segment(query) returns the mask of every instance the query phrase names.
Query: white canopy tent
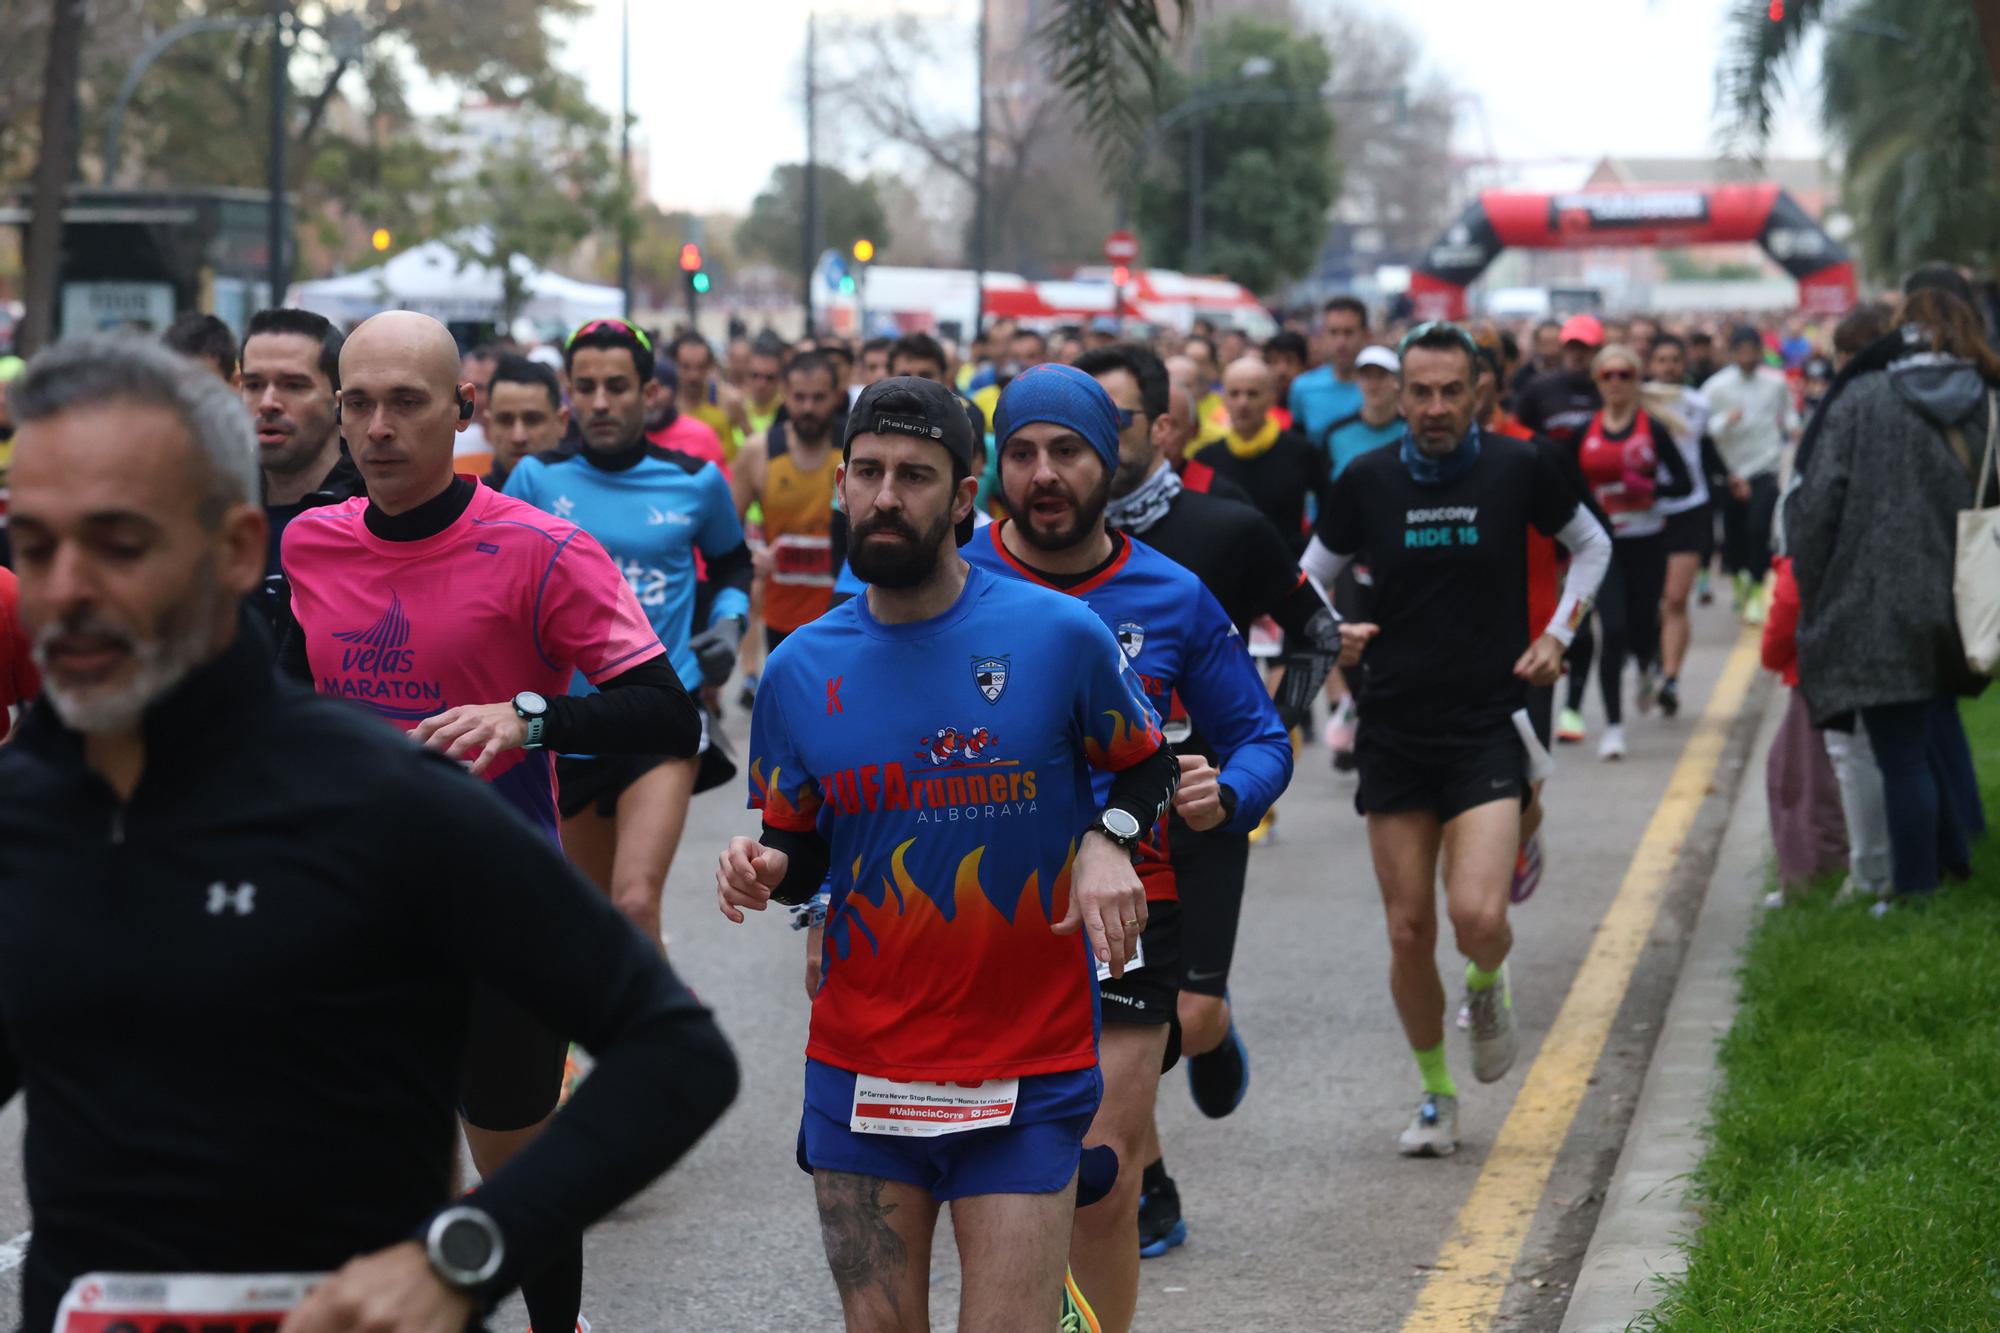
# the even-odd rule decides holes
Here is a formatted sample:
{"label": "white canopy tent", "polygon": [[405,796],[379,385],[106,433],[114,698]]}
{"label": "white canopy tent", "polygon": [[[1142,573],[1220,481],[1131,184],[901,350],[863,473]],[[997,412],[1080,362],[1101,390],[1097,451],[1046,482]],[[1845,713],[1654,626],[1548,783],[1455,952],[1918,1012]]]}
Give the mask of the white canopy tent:
{"label": "white canopy tent", "polygon": [[[384,310],[405,309],[426,313],[444,322],[498,322],[502,315],[502,284],[499,270],[460,258],[445,240],[435,240],[405,251],[379,267],[326,279],[296,284],[290,289],[291,304],[315,311],[344,326]],[[527,295],[518,318],[541,328],[569,328],[593,318],[618,317],[622,311],[621,293],[616,287],[587,283],[549,272],[517,256],[512,263]]]}

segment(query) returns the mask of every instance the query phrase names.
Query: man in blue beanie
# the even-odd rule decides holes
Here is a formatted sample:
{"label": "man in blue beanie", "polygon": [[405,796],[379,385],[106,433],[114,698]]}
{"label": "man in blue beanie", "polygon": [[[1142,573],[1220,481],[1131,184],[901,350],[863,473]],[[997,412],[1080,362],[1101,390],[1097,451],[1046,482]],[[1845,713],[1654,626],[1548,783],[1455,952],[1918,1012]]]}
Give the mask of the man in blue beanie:
{"label": "man in blue beanie", "polygon": [[[1195,575],[1145,545],[1107,527],[1104,520],[1125,417],[1094,378],[1069,366],[1045,363],[1016,376],[998,400],[995,417],[1001,493],[1011,517],[979,531],[962,551],[970,564],[1080,597],[1112,629],[1159,715],[1166,716],[1177,691],[1191,721],[1221,756],[1220,770],[1196,755],[1184,755],[1174,809],[1193,828],[1247,833],[1289,782],[1292,758],[1287,733],[1229,617]],[[1161,823],[1110,831],[1134,854],[1149,906],[1140,950],[1122,978],[1099,977],[1105,1019],[1099,1053],[1105,1093],[1084,1143],[1111,1146],[1122,1164],[1116,1186],[1102,1201],[1078,1210],[1071,1242],[1070,1267],[1107,1333],[1127,1333],[1136,1314],[1139,1266],[1138,1205],[1155,1093],[1161,1073],[1171,1065],[1180,971],[1177,891]]]}

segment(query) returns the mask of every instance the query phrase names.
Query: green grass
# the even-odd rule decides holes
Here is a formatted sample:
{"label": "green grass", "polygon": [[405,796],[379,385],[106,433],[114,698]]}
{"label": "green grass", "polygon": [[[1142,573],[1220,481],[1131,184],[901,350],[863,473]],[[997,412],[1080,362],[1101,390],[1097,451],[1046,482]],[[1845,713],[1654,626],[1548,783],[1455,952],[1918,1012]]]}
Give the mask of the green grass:
{"label": "green grass", "polygon": [[[1689,1243],[1689,1269],[1638,1327],[1679,1332],[1765,1329],[1907,1331],[2000,1329],[2000,832],[1977,848],[1974,879],[1922,906],[1874,919],[1859,905],[1834,908],[1824,894],[1764,916],[1746,954],[1741,1010],[1720,1051],[1726,1084],[1714,1108],[1711,1146],[1693,1181],[1702,1224]],[[2000,689],[1994,689],[1964,712],[1989,812],[2000,815]]]}

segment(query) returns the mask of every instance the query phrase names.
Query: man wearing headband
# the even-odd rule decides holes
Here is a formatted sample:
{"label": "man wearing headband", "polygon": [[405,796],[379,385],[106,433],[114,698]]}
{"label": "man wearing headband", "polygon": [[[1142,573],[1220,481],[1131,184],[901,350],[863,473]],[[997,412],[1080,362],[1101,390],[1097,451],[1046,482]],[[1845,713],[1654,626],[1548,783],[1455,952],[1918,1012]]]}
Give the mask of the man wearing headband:
{"label": "man wearing headband", "polygon": [[[979,532],[967,546],[967,558],[980,567],[1081,598],[1111,628],[1159,714],[1167,716],[1177,693],[1191,722],[1223,758],[1220,771],[1199,754],[1184,755],[1175,812],[1192,828],[1248,834],[1290,781],[1293,753],[1275,707],[1228,616],[1195,575],[1148,547],[1106,527],[1104,517],[1118,467],[1122,414],[1098,381],[1072,367],[1052,363],[1023,372],[1001,394],[995,428],[1003,498],[1011,517]],[[1181,963],[1178,893],[1161,825],[1149,822],[1133,842],[1151,911],[1137,967],[1123,978],[1100,978],[1107,1011],[1101,1050],[1106,1092],[1088,1141],[1112,1147],[1126,1167],[1108,1198],[1079,1210],[1070,1263],[1109,1333],[1130,1328],[1138,1297],[1140,1167],[1149,1161],[1151,1114],[1160,1075],[1177,1057],[1172,1036],[1177,1013]]]}
{"label": "man wearing headband", "polygon": [[831,876],[820,984],[813,1000],[798,1159],[813,1175],[823,1236],[849,1330],[901,1331],[929,1302],[930,1250],[940,1205],[950,1201],[963,1274],[960,1328],[1049,1328],[1059,1312],[1085,1132],[1101,1096],[1089,959],[1119,975],[1147,922],[1145,895],[1127,848],[1172,800],[1178,771],[1140,684],[1111,633],[1077,601],[971,566],[959,554],[976,496],[969,420],[949,387],[910,376],[869,385],[848,413],[838,487],[852,525],[851,560],[868,589],[793,633],[770,655],[751,718],[750,805],[763,813],[760,838],[733,838],[718,865],[718,905],[726,917],[809,900]]}
{"label": "man wearing headband", "polygon": [[[583,325],[568,339],[564,352],[584,448],[573,454],[548,453],[523,459],[507,480],[505,493],[572,522],[600,541],[639,600],[683,688],[692,695],[728,680],[746,624],[751,561],[724,476],[714,463],[651,444],[645,437],[645,384],[654,359],[637,329],[608,318]],[[734,765],[711,742],[705,724],[699,755],[693,759],[666,754],[560,755],[557,770],[563,846],[650,942],[662,940],[661,897],[694,792],[719,786],[734,776]],[[709,590],[697,620],[697,559],[705,560]],[[572,689],[587,696],[593,688],[580,679]]]}
{"label": "man wearing headband", "polygon": [[[346,698],[469,768],[552,841],[558,838],[553,753],[694,755],[702,739],[702,721],[636,597],[602,547],[577,526],[453,472],[453,442],[474,415],[473,386],[461,380],[457,349],[444,325],[424,314],[393,310],[365,320],[341,348],[337,420],[367,488],[365,496],[304,512],[288,526],[281,548],[292,624],[280,655],[280,667],[321,693]],[[468,1017],[460,1096],[469,1145],[482,1175],[489,1175],[538,1136],[557,1107],[569,1041],[496,990],[481,990]],[[558,1259],[527,1278],[522,1291],[535,1327],[572,1329],[581,1299],[581,1238]],[[579,672],[601,692],[571,697],[567,690]]]}
{"label": "man wearing headband", "polygon": [[[1470,337],[1453,324],[1422,324],[1404,340],[1402,406],[1407,428],[1400,445],[1362,454],[1341,474],[1302,565],[1325,585],[1356,559],[1371,569],[1378,632],[1361,659],[1357,808],[1368,819],[1370,847],[1387,914],[1392,995],[1423,1080],[1420,1102],[1399,1143],[1405,1156],[1442,1156],[1457,1149],[1457,1092],[1444,1057],[1444,990],[1436,962],[1436,887],[1440,860],[1456,946],[1465,955],[1474,1073],[1483,1083],[1498,1080],[1511,1068],[1518,1048],[1505,965],[1512,940],[1506,913],[1530,783],[1526,714],[1527,688],[1555,682],[1567,646],[1610,560],[1611,540],[1549,456],[1529,443],[1483,432],[1476,424],[1478,351]],[[1530,644],[1526,532],[1530,526],[1561,541],[1573,555],[1556,613]]]}

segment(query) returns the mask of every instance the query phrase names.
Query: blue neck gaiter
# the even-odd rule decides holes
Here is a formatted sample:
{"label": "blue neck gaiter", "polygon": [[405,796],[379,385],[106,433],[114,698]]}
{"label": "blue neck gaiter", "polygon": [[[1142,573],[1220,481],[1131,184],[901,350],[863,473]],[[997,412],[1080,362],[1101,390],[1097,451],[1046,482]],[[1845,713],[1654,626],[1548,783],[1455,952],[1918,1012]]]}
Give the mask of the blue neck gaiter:
{"label": "blue neck gaiter", "polygon": [[1447,455],[1434,458],[1423,453],[1416,443],[1410,430],[1406,425],[1400,446],[1400,457],[1411,478],[1419,485],[1436,488],[1451,484],[1467,473],[1477,462],[1481,449],[1481,432],[1476,424],[1471,427],[1457,448]]}

